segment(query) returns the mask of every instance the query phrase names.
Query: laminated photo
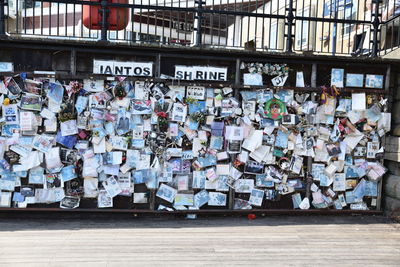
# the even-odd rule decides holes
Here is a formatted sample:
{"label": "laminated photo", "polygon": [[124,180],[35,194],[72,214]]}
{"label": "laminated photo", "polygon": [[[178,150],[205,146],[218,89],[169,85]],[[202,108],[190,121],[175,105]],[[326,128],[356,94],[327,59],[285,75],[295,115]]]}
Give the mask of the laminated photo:
{"label": "laminated photo", "polygon": [[76,101],[75,104],[75,108],[78,114],[78,115],[82,113],[86,108],[88,104],[88,99],[89,101],[88,97],[84,96],[78,96]]}
{"label": "laminated photo", "polygon": [[373,88],[382,89],[384,84],[384,76],[382,75],[377,75],[367,74],[366,76],[366,80],[365,87],[368,88]]}
{"label": "laminated photo", "polygon": [[334,67],[331,71],[331,86],[335,86],[339,88],[343,88],[344,86],[344,69],[336,69]]}
{"label": "laminated photo", "polygon": [[209,196],[208,205],[211,206],[226,206],[227,195],[223,193],[215,192],[209,192]]}
{"label": "laminated photo", "polygon": [[230,187],[229,188],[228,181],[230,177],[227,175],[219,175],[216,181],[216,191],[227,192],[228,192]]}
{"label": "laminated photo", "polygon": [[83,82],[84,86],[83,89],[89,92],[100,92],[104,91],[104,80],[100,80],[84,79]]}
{"label": "laminated photo", "polygon": [[252,179],[239,179],[237,180],[236,181],[234,185],[235,189],[235,191],[238,193],[251,193],[251,192],[254,187],[254,180]]}
{"label": "laminated photo", "polygon": [[188,194],[178,193],[177,195],[176,193],[174,204],[176,206],[193,206],[194,202],[194,195],[192,194]]}
{"label": "laminated photo", "polygon": [[61,122],[60,124],[61,134],[64,138],[64,136],[68,136],[78,134],[78,131],[77,124],[76,120],[67,120],[69,121]]}
{"label": "laminated photo", "polygon": [[174,203],[173,202],[177,193],[177,190],[165,184],[161,184],[156,194],[156,196],[170,203]]}
{"label": "laminated photo", "polygon": [[146,84],[146,82],[142,81],[135,81],[134,88],[134,99],[139,100],[146,100],[149,98],[149,94],[150,92]]}
{"label": "laminated photo", "polygon": [[37,111],[41,111],[42,103],[42,99],[40,96],[29,94],[27,94],[23,96],[22,95],[20,105],[21,109],[28,110]]}
{"label": "laminated photo", "polygon": [[74,209],[79,207],[80,203],[80,198],[78,197],[70,196],[66,196],[61,200],[60,204],[60,208],[65,209]]}
{"label": "laminated photo", "polygon": [[61,187],[65,187],[64,186],[63,182],[60,176],[56,174],[45,174],[44,177],[44,187],[45,189],[49,189]]}
{"label": "laminated photo", "polygon": [[109,140],[113,148],[114,149],[118,150],[122,150],[127,151],[129,146],[129,138],[120,136],[112,136]]}
{"label": "laminated photo", "polygon": [[333,191],[346,191],[346,177],[344,173],[335,173],[333,177]]}
{"label": "laminated photo", "polygon": [[74,165],[71,165],[63,167],[60,174],[63,181],[64,182],[69,181],[78,177],[76,173],[76,170]]}
{"label": "laminated photo", "polygon": [[22,90],[19,85],[14,79],[15,78],[10,78],[8,82],[7,88],[11,94],[15,96],[21,93],[22,91]]}
{"label": "laminated photo", "polygon": [[119,185],[117,181],[114,177],[110,177],[106,179],[102,184],[104,188],[107,192],[109,196],[113,198],[122,192],[122,190]]}
{"label": "laminated photo", "polygon": [[143,204],[148,203],[148,194],[146,193],[141,193],[137,192],[139,193],[134,193],[133,198],[133,203],[136,204]]}
{"label": "laminated photo", "polygon": [[205,95],[206,91],[205,87],[201,86],[187,86],[186,92],[186,96],[187,98],[191,98],[199,100],[203,100],[205,99]]}
{"label": "laminated photo", "polygon": [[209,199],[209,192],[206,190],[201,190],[201,191],[195,194],[194,199],[194,206],[198,208],[199,208],[208,203]]}
{"label": "laminated photo", "polygon": [[50,82],[49,85],[49,89],[50,89],[47,94],[47,97],[53,101],[54,103],[61,104],[63,99],[64,89],[63,85],[57,82],[57,83]]}
{"label": "laminated photo", "polygon": [[349,87],[363,87],[363,82],[364,76],[363,74],[359,74],[347,73],[346,76],[346,86]]}
{"label": "laminated photo", "polygon": [[18,110],[17,105],[13,104],[13,105],[2,106],[3,117],[5,121],[6,124],[19,124]]}
{"label": "laminated photo", "polygon": [[52,146],[54,140],[54,136],[46,135],[36,135],[34,138],[32,146],[33,148],[42,152],[45,153],[49,152]]}
{"label": "laminated photo", "polygon": [[251,192],[250,196],[249,203],[254,206],[259,206],[259,208],[262,204],[264,196],[264,191],[262,190],[256,189],[252,189]]}
{"label": "laminated photo", "polygon": [[172,111],[172,121],[181,122],[185,122],[186,118],[187,110],[187,106],[184,105],[180,103],[174,103]]}
{"label": "laminated photo", "polygon": [[43,185],[44,183],[44,168],[38,166],[38,167],[33,168],[29,170],[29,184],[38,184]]}
{"label": "laminated photo", "polygon": [[151,101],[149,100],[141,100],[143,101],[137,100],[133,100],[131,103],[131,113],[136,115],[151,114],[152,112],[151,105]]}
{"label": "laminated photo", "polygon": [[244,74],[243,75],[243,81],[244,85],[253,86],[263,86],[263,79],[261,74],[255,73],[246,73]]}
{"label": "laminated photo", "polygon": [[118,184],[122,191],[119,194],[119,195],[124,196],[131,196],[134,190],[133,184],[131,182],[131,174],[132,173],[128,172],[124,174],[120,173],[117,178]]}
{"label": "laminated photo", "polygon": [[0,191],[0,207],[4,208],[8,208],[12,206],[11,205],[12,192],[6,192],[2,191],[1,193]]}
{"label": "laminated photo", "polygon": [[250,160],[246,162],[244,170],[244,173],[251,174],[262,174],[264,171],[264,165],[263,163],[259,163],[255,161],[250,161]]}
{"label": "laminated photo", "polygon": [[100,190],[98,196],[97,200],[98,208],[108,208],[113,207],[113,199],[108,193],[106,190]]}

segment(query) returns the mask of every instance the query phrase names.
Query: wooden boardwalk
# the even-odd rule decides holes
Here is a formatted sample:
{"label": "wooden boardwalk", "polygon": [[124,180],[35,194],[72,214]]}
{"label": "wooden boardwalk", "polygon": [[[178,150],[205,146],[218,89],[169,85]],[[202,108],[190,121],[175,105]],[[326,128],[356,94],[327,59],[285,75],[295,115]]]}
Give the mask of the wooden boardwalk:
{"label": "wooden boardwalk", "polygon": [[258,266],[400,266],[400,225],[382,217],[366,216],[345,216],[341,217],[327,216],[287,216],[265,217],[250,221],[243,217],[222,217],[200,218],[196,220],[187,220],[180,218],[136,218],[125,216],[92,216],[83,218],[75,217],[68,218],[60,216],[56,218],[50,213],[48,217],[26,216],[11,217],[0,213],[0,266],[159,266],[233,266],[237,265]]}

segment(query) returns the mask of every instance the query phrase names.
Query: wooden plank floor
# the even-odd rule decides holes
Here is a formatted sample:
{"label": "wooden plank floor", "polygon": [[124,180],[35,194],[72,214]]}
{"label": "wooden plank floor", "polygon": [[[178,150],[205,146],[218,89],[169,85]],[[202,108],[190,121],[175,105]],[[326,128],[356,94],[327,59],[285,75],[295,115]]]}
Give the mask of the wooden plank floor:
{"label": "wooden plank floor", "polygon": [[9,215],[0,214],[0,266],[163,266],[236,266],[339,266],[400,266],[400,224],[379,216],[287,216],[261,217],[251,221],[244,217],[219,217],[199,218],[195,220],[187,220],[180,218],[137,218],[126,216],[115,216],[110,214],[103,216],[68,217],[62,216],[47,218],[40,216],[9,217]]}

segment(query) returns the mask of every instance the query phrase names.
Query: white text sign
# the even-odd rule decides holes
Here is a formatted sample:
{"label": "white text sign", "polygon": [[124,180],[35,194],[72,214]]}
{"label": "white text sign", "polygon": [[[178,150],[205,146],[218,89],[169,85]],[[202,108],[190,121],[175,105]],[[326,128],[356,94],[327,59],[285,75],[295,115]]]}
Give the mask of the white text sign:
{"label": "white text sign", "polygon": [[112,75],[129,76],[147,76],[151,77],[153,74],[153,62],[125,62],[113,61],[97,60],[93,60],[93,73],[96,74]]}
{"label": "white text sign", "polygon": [[221,81],[226,81],[227,79],[227,68],[223,67],[196,66],[175,66],[175,77],[176,79],[185,80],[200,80]]}

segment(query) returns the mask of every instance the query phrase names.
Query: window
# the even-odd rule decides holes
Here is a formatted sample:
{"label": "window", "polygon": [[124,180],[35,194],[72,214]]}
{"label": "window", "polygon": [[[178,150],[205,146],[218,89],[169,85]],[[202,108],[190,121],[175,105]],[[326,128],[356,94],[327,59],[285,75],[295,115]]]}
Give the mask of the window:
{"label": "window", "polygon": [[[344,4],[343,10],[344,14],[344,19],[356,19],[357,5],[356,1],[353,2],[352,0],[346,0]],[[353,26],[352,24],[343,24],[342,34],[344,35],[348,35],[351,33]]]}
{"label": "window", "polygon": [[277,49],[277,45],[278,39],[277,41],[278,35],[278,24],[275,22],[271,24],[269,40],[269,49],[273,50],[276,49]]}
{"label": "window", "polygon": [[[307,21],[303,20],[304,21],[298,20],[300,21],[297,21],[295,26],[296,28],[296,35],[295,33],[296,45],[298,49],[308,48],[309,36],[309,23],[311,22]],[[310,16],[310,7],[306,7],[300,12],[299,16],[308,17]]]}
{"label": "window", "polygon": [[36,8],[41,6],[41,2],[37,1],[30,0],[27,0],[22,2],[23,4],[23,8],[34,8],[34,7]]}

